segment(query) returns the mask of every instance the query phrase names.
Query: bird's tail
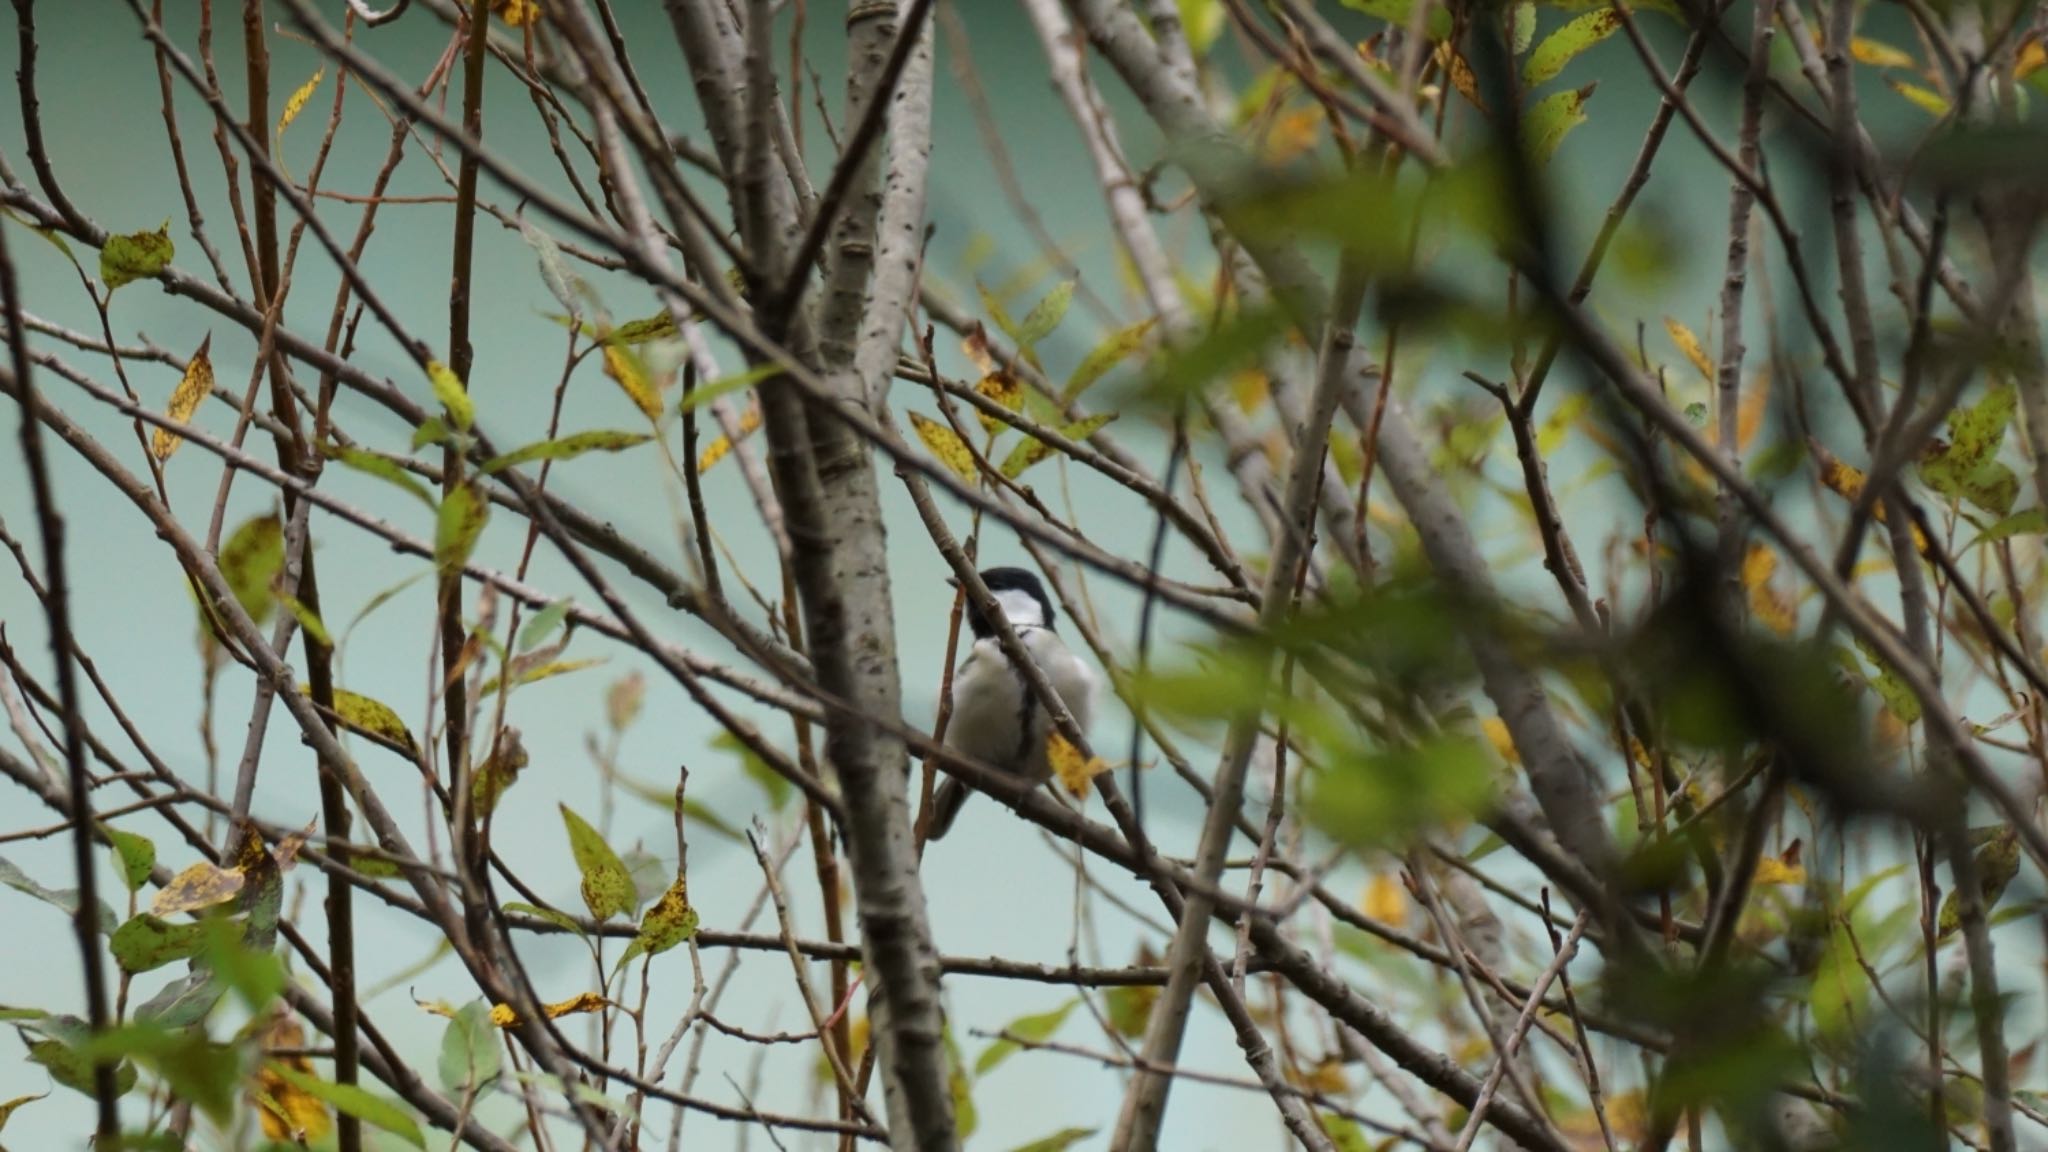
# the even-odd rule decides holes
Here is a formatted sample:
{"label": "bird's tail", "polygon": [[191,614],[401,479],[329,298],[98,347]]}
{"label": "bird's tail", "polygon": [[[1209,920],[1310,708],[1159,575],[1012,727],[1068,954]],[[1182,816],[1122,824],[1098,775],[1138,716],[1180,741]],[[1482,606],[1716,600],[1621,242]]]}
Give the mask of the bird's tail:
{"label": "bird's tail", "polygon": [[930,816],[929,839],[933,841],[941,839],[948,831],[969,795],[969,789],[957,779],[948,778],[941,782],[935,793]]}

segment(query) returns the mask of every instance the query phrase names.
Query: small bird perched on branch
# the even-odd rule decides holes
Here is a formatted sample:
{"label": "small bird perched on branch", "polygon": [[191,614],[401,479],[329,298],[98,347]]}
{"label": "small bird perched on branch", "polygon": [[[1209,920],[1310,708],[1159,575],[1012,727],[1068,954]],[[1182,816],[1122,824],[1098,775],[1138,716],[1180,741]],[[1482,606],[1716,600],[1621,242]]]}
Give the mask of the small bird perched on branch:
{"label": "small bird perched on branch", "polygon": [[[951,719],[944,738],[947,748],[1038,783],[1054,774],[1047,743],[1055,730],[1049,713],[1041,706],[1024,675],[1003,650],[991,623],[970,599],[966,607],[968,623],[976,640],[953,678]],[[1056,613],[1037,575],[1019,568],[996,567],[980,574],[1007,622],[1080,728],[1089,727],[1096,678],[1056,634]],[[960,779],[948,777],[935,792],[929,836],[935,841],[947,833],[970,791]]]}

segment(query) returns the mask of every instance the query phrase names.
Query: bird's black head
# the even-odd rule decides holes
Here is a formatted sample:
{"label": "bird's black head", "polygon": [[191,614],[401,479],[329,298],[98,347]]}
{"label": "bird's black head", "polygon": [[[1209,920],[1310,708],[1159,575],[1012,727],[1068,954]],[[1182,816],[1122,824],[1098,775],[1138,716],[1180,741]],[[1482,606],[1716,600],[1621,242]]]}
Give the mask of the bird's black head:
{"label": "bird's black head", "polygon": [[[1056,619],[1056,613],[1037,575],[1027,570],[1013,567],[997,567],[981,571],[981,579],[998,601],[1014,604],[1006,613],[1013,627],[1036,624],[1052,630]],[[990,638],[995,633],[992,626],[971,600],[966,604],[968,623],[976,639]],[[1021,597],[1036,605],[1040,619],[1020,618]]]}

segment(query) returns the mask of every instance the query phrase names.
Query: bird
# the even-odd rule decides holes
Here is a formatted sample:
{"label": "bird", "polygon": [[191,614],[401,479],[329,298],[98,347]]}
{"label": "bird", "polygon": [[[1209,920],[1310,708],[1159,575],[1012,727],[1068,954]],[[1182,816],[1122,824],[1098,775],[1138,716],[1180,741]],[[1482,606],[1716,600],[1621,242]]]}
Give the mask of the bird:
{"label": "bird", "polygon": [[[1038,783],[1054,774],[1046,743],[1055,727],[1022,673],[1004,651],[990,620],[969,600],[966,616],[975,641],[952,681],[952,712],[943,743],[948,749]],[[997,606],[1053,690],[1085,733],[1092,713],[1096,678],[1056,633],[1056,613],[1037,575],[1022,568],[994,567],[979,573]],[[950,776],[939,786],[933,802],[929,836],[933,841],[944,837],[970,793],[967,784]]]}

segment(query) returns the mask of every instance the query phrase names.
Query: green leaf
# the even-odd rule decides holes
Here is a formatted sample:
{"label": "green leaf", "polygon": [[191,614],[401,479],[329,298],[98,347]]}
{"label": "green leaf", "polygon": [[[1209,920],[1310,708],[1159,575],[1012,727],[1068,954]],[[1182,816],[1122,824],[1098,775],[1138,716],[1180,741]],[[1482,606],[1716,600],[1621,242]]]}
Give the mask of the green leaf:
{"label": "green leaf", "polygon": [[1597,86],[1596,81],[1578,89],[1555,93],[1540,100],[1525,112],[1523,124],[1524,143],[1532,162],[1538,166],[1546,165],[1568,133],[1588,119],[1584,108]]}
{"label": "green leaf", "polygon": [[156,850],[152,841],[143,835],[107,826],[105,830],[111,842],[114,859],[127,890],[134,893],[147,881],[156,861]]}
{"label": "green leaf", "polygon": [[772,811],[781,812],[795,793],[794,785],[778,773],[729,731],[721,731],[710,740],[711,746],[734,754],[740,759],[743,772],[760,787],[766,796]]}
{"label": "green leaf", "polygon": [[426,488],[394,461],[382,456],[360,449],[331,444],[322,446],[322,455],[355,471],[381,479],[405,490],[430,507],[435,506],[435,501]]}
{"label": "green leaf", "polygon": [[[1002,463],[1001,470],[1005,476],[1015,480],[1031,467],[1053,455],[1056,450],[1052,444],[1034,437],[1028,437],[1014,446]],[[1100,413],[1058,428],[1059,433],[1072,443],[1083,443],[1103,427],[1117,419],[1117,413]]]}
{"label": "green leaf", "polygon": [[1001,1029],[1007,1036],[994,1042],[977,1059],[974,1070],[977,1078],[984,1076],[1021,1049],[1020,1041],[1036,1043],[1049,1039],[1079,1004],[1078,997],[1051,1011],[1018,1017]]}
{"label": "green leaf", "polygon": [[565,599],[552,602],[533,615],[521,629],[517,638],[517,651],[523,653],[540,646],[562,625],[572,605],[570,600]]}
{"label": "green leaf", "polygon": [[1371,1152],[1372,1146],[1360,1125],[1350,1118],[1327,1113],[1318,1113],[1317,1120],[1338,1152]]}
{"label": "green leaf", "polygon": [[240,922],[215,917],[203,922],[204,936],[201,946],[201,958],[227,988],[233,990],[253,1013],[269,1006],[283,992],[287,979],[281,960],[269,950],[250,946],[244,942],[245,925]]}
{"label": "green leaf", "polygon": [[1923,714],[1918,698],[1909,687],[1872,647],[1859,638],[1856,645],[1874,669],[1864,677],[1886,706],[1903,724],[1910,725],[1918,721]]}
{"label": "green leaf", "polygon": [[159,1024],[131,1024],[98,1034],[79,1047],[81,1058],[132,1059],[161,1078],[175,1097],[193,1103],[217,1124],[225,1124],[232,1113],[239,1086],[241,1058],[236,1046],[213,1042],[199,1029],[169,1029]]}
{"label": "green leaf", "polygon": [[524,902],[508,902],[502,905],[504,911],[527,914],[551,923],[574,935],[583,936],[587,935],[581,924],[572,917],[558,910]]}
{"label": "green leaf", "polygon": [[1063,1152],[1094,1134],[1097,1130],[1093,1128],[1068,1127],[1048,1136],[1018,1147],[1014,1152]]}
{"label": "green leaf", "polygon": [[[56,1083],[89,1097],[94,1095],[92,1060],[77,1048],[54,1039],[45,1039],[28,1044],[28,1058],[33,1062],[42,1065]],[[133,1089],[138,1077],[136,1067],[124,1061],[116,1066],[115,1075],[116,1097],[123,1096]]]}
{"label": "green leaf", "polygon": [[535,251],[541,276],[549,291],[573,317],[580,317],[582,310],[581,302],[591,290],[567,264],[557,243],[551,235],[534,225],[522,214],[519,218],[519,226],[523,239]]}
{"label": "green leaf", "polygon": [[502,1054],[490,1016],[490,1005],[481,999],[464,1006],[450,1018],[442,1039],[437,1066],[441,1084],[451,1097],[459,1099],[494,1081],[502,1071]]}
{"label": "green leaf", "polygon": [[[1932,489],[1952,499],[1968,499],[1984,508],[1977,496],[1990,495],[1996,504],[1996,491],[2004,482],[1995,474],[1979,476],[1994,464],[2017,406],[2017,389],[2009,383],[1991,388],[1976,404],[1951,410],[1946,418],[1950,441],[1925,452],[1917,468],[1921,477]],[[2003,509],[1987,507],[1994,515],[2004,515],[2011,510],[2009,499]],[[2017,477],[2012,478],[2012,492],[2017,492]]]}
{"label": "green leaf", "polygon": [[426,1145],[420,1127],[400,1105],[357,1087],[332,1083],[273,1061],[268,1069],[290,1084],[332,1106],[338,1111],[392,1134],[413,1147],[424,1149]]}
{"label": "green leaf", "polygon": [[1577,17],[1544,39],[1529,58],[1524,67],[1524,84],[1532,88],[1554,79],[1574,57],[1607,38],[1621,27],[1620,15],[1612,9],[1602,8]]}
{"label": "green leaf", "polygon": [[[53,889],[45,887],[29,877],[4,857],[0,857],[0,884],[24,893],[71,914],[76,912],[79,897],[76,889]],[[111,933],[120,921],[110,907],[100,900],[98,912],[101,932]]]}
{"label": "green leaf", "polygon": [[450,490],[444,497],[437,512],[435,543],[435,566],[444,578],[458,574],[466,564],[489,517],[489,504],[480,487],[472,481]]}
{"label": "green leaf", "polygon": [[1104,995],[1106,1013],[1112,1028],[1123,1037],[1133,1039],[1143,1036],[1147,1029],[1154,1008],[1162,990],[1159,985],[1123,985],[1107,989]]}
{"label": "green leaf", "polygon": [[168,220],[156,231],[110,236],[100,253],[100,278],[110,292],[136,280],[154,277],[168,265],[174,256],[175,247],[168,234],[169,224]]}
{"label": "green leaf", "polygon": [[1192,55],[1198,59],[1205,57],[1226,23],[1226,13],[1222,0],[1177,0],[1177,9]]}
{"label": "green leaf", "polygon": [[587,907],[594,919],[602,921],[630,910],[634,905],[635,894],[630,874],[622,861],[595,829],[564,804],[560,808],[574,858],[582,877],[581,891]]}
{"label": "green leaf", "polygon": [[1068,380],[1061,394],[1063,402],[1072,403],[1123,360],[1143,347],[1147,338],[1157,322],[1156,317],[1126,327],[1110,334],[1085,356]]}
{"label": "green leaf", "polygon": [[2032,508],[2005,517],[1983,530],[1964,550],[1966,552],[1982,544],[1997,541],[2024,534],[2031,535],[2048,534],[2048,509]]}
{"label": "green leaf", "polygon": [[457,430],[467,433],[474,423],[474,405],[463,380],[440,361],[429,360],[427,370],[435,397],[444,407]]}
{"label": "green leaf", "polygon": [[771,360],[744,371],[726,376],[716,380],[694,386],[681,402],[681,411],[689,411],[710,403],[726,395],[745,390],[780,373],[783,367]]}
{"label": "green leaf", "polygon": [[1450,36],[1452,29],[1451,16],[1445,5],[1431,0],[1340,0],[1343,6],[1378,18],[1397,28],[1405,29],[1410,23],[1417,2],[1429,4],[1426,20],[1426,34],[1432,41],[1442,41]]}
{"label": "green leaf", "polygon": [[416,453],[424,447],[454,442],[458,437],[439,416],[432,416],[423,421],[415,431],[411,441],[411,450]]}
{"label": "green leaf", "polygon": [[1019,326],[1016,338],[1021,345],[1035,345],[1056,330],[1070,306],[1076,285],[1075,280],[1063,280],[1054,286],[1029,312]]}
{"label": "green leaf", "polygon": [[238,602],[254,622],[261,624],[268,620],[274,600],[269,589],[284,566],[284,532],[281,520],[275,513],[248,519],[236,529],[222,546],[218,556],[219,569]]}
{"label": "green leaf", "polygon": [[[535,665],[528,660],[514,661],[512,683],[515,687],[605,664],[610,657],[597,657],[568,660],[549,661]],[[479,697],[487,697],[500,690],[503,686],[501,677],[491,677],[482,684],[479,691]]]}
{"label": "green leaf", "polygon": [[1351,844],[1377,846],[1412,836],[1429,827],[1472,813],[1491,799],[1494,773],[1491,751],[1476,740],[1446,737],[1418,746],[1363,750],[1336,760],[1313,780],[1307,810],[1312,821],[1336,838]]}
{"label": "green leaf", "polygon": [[136,1009],[134,1019],[139,1023],[152,1023],[168,1028],[188,1027],[204,1020],[225,993],[225,985],[216,979],[210,970],[196,968],[185,976],[169,983]]}
{"label": "green leaf", "polygon": [[639,933],[618,962],[619,968],[639,955],[659,955],[694,936],[699,925],[699,915],[689,902],[686,877],[680,872],[642,919]]}
{"label": "green leaf", "polygon": [[593,451],[616,453],[647,442],[653,437],[649,434],[610,430],[593,430],[528,445],[486,461],[481,467],[483,474],[494,474],[509,468],[538,460],[568,460]]}
{"label": "green leaf", "polygon": [[1193,342],[1173,348],[1166,356],[1155,358],[1153,369],[1145,383],[1146,394],[1167,403],[1184,396],[1193,396],[1235,370],[1253,364],[1268,346],[1283,338],[1293,325],[1285,313],[1275,307],[1241,312]]}
{"label": "green leaf", "polygon": [[978,1126],[978,1113],[972,1098],[972,1082],[963,1064],[959,1048],[949,1025],[942,1033],[949,1073],[949,1086],[953,1104],[955,1125],[958,1138],[963,1144]]}
{"label": "green leaf", "polygon": [[310,641],[323,648],[332,649],[335,645],[323,622],[315,612],[296,597],[280,593],[277,598],[293,616]]}
{"label": "green leaf", "polygon": [[666,310],[647,317],[632,320],[620,325],[604,338],[604,344],[630,346],[675,336],[678,332],[673,318]]}
{"label": "green leaf", "polygon": [[175,961],[187,959],[198,952],[203,942],[206,930],[203,924],[196,922],[171,923],[144,912],[115,929],[109,943],[112,954],[122,970],[131,974],[149,972]]}

